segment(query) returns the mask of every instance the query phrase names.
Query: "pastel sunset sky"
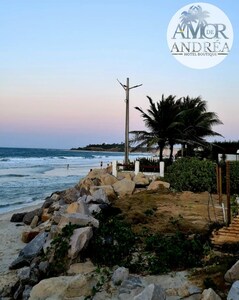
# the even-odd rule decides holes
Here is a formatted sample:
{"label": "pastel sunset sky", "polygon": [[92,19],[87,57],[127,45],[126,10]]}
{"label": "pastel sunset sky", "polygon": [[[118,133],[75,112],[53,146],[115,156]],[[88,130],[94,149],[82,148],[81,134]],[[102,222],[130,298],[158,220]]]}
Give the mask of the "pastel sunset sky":
{"label": "pastel sunset sky", "polygon": [[239,140],[239,82],[238,78],[239,58],[239,0],[212,0],[208,3],[215,5],[223,11],[231,21],[234,32],[234,42],[230,53],[223,62],[209,69],[192,69],[181,64],[171,55],[167,42],[167,28],[172,17],[183,6],[198,2],[178,0],[27,0],[0,0],[0,147],[23,147],[68,148],[82,146],[92,143],[124,142],[125,110],[125,92],[118,82],[117,77],[124,85],[128,76],[130,80],[130,85],[143,84],[143,86],[130,91],[130,130],[145,129],[140,113],[133,108],[140,105],[145,111],[148,107],[147,95],[156,101],[161,99],[162,93],[166,96],[172,94],[178,97],[189,96],[194,97],[201,96],[208,104],[208,110],[216,112],[224,124],[213,128],[223,135],[225,140]]}

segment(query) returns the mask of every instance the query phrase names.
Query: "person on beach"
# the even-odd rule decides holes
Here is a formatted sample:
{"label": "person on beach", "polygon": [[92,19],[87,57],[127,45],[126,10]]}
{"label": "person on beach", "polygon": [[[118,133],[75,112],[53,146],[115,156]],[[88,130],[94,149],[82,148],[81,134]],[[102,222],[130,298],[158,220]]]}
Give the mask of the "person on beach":
{"label": "person on beach", "polygon": [[103,165],[103,162],[101,161],[100,166],[102,169]]}

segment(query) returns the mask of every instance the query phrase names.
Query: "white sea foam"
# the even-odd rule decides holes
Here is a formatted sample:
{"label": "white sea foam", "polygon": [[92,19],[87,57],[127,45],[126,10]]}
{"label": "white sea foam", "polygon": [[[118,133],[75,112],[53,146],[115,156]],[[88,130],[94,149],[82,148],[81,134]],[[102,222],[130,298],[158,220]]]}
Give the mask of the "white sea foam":
{"label": "white sea foam", "polygon": [[[102,162],[104,168],[114,160],[122,162],[125,154],[112,152],[68,151],[45,149],[26,149],[0,148],[0,213],[23,207],[44,201],[45,197],[56,191],[63,190],[73,186],[93,168],[99,168]],[[130,161],[140,156],[135,153],[130,155]]]}

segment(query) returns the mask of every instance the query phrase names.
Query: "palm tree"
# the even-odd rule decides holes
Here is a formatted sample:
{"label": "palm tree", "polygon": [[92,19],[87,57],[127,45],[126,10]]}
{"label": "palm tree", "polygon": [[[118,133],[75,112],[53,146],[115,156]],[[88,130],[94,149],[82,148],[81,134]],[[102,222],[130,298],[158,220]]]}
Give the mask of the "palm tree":
{"label": "palm tree", "polygon": [[139,111],[140,111],[143,118],[146,126],[150,131],[132,131],[133,137],[131,142],[138,143],[136,149],[143,146],[151,146],[156,145],[159,150],[159,157],[161,161],[163,158],[163,151],[166,145],[170,145],[171,154],[170,156],[172,159],[173,146],[176,142],[176,138],[179,133],[180,126],[179,125],[180,120],[178,115],[180,106],[175,102],[175,96],[170,95],[165,99],[163,94],[161,100],[155,104],[152,99],[148,95],[147,97],[149,101],[150,107],[147,111],[147,113],[143,111],[143,109],[139,107],[134,107]]}
{"label": "palm tree", "polygon": [[216,113],[212,112],[207,112],[207,108],[206,101],[202,100],[201,97],[191,98],[188,96],[185,98],[181,98],[178,102],[181,108],[180,114],[182,127],[181,129],[182,137],[182,151],[187,144],[188,152],[192,151],[192,148],[201,146],[204,147],[208,147],[210,144],[204,139],[207,137],[216,136],[220,136],[222,135],[212,130],[212,126],[222,124],[218,117]]}

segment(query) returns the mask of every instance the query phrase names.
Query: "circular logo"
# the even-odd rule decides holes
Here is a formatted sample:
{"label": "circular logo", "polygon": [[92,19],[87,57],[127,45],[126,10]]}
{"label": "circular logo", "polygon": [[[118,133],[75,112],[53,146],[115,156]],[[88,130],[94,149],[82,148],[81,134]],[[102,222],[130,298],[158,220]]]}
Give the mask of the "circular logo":
{"label": "circular logo", "polygon": [[196,69],[206,69],[215,66],[224,60],[230,52],[233,44],[233,29],[230,21],[224,12],[215,6],[207,3],[194,3],[183,7],[173,16],[169,24],[167,32],[167,39],[169,48],[171,53],[179,62],[188,67]]}

